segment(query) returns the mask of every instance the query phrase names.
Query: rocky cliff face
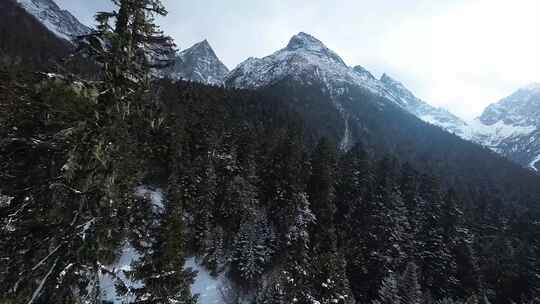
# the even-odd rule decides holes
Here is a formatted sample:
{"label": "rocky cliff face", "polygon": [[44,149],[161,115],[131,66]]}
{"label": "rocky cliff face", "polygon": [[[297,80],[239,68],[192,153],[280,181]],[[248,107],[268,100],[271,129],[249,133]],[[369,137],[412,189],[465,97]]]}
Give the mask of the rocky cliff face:
{"label": "rocky cliff face", "polygon": [[226,76],[229,72],[228,68],[223,64],[217,56],[207,40],[204,40],[181,52],[176,57],[174,66],[166,72],[171,78],[188,80],[213,85],[223,85]]}
{"label": "rocky cliff face", "polygon": [[476,119],[475,124],[481,126],[481,129],[491,131],[477,140],[499,153],[515,161],[524,166],[536,171],[540,171],[540,84],[535,83],[520,89],[511,95],[494,104],[488,106],[481,116]]}

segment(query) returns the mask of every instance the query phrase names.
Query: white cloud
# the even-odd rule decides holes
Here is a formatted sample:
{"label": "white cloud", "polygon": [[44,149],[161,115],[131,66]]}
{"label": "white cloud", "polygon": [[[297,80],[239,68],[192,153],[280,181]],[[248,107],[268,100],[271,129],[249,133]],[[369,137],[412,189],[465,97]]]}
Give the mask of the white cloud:
{"label": "white cloud", "polygon": [[416,90],[418,95],[435,104],[447,107],[458,114],[469,118],[480,113],[484,107],[528,83],[540,80],[540,40],[534,38],[539,26],[537,14],[540,9],[540,2],[532,0],[500,1],[488,0],[464,1],[440,15],[436,15],[425,18],[409,18],[393,30],[386,33],[384,52],[380,54],[401,73],[413,74],[417,83],[421,83]]}

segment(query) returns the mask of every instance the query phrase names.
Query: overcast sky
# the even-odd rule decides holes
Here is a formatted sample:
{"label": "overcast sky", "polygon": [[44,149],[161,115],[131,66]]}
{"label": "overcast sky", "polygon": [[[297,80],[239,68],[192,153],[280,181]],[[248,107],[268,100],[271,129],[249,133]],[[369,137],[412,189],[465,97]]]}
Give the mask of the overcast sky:
{"label": "overcast sky", "polygon": [[[181,50],[207,38],[222,61],[231,69],[249,57],[263,57],[285,46],[291,36],[301,31],[314,35],[339,54],[350,65],[362,65],[378,77],[384,72],[401,81],[419,97],[434,105],[444,107],[462,117],[469,119],[478,116],[487,105],[532,82],[540,82],[540,17],[540,1],[534,0],[286,0],[163,0],[170,14],[160,21],[165,31],[174,38]],[[95,11],[110,9],[110,0],[57,0],[59,5],[69,10],[84,23],[91,25]]]}

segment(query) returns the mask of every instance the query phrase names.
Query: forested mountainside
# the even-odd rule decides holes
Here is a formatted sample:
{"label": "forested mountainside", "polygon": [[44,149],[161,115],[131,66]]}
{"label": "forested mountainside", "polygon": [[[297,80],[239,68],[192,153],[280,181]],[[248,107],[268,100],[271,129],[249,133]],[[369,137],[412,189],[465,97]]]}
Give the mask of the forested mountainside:
{"label": "forested mountainside", "polygon": [[[314,147],[306,142],[300,116],[287,107],[288,98],[277,98],[269,94],[211,88],[191,83],[161,83],[162,113],[170,113],[158,129],[143,120],[121,129],[115,128],[86,143],[77,130],[92,121],[93,101],[76,89],[48,79],[38,91],[24,84],[22,75],[10,76],[4,73],[2,83],[10,88],[3,93],[2,103],[9,115],[2,118],[2,183],[3,247],[2,293],[27,300],[50,270],[50,280],[38,292],[45,302],[69,302],[82,295],[84,299],[99,299],[101,277],[107,273],[103,265],[112,265],[126,243],[141,254],[126,277],[139,285],[117,278],[118,297],[133,295],[138,299],[158,291],[158,285],[188,288],[192,275],[187,269],[176,278],[160,277],[170,267],[181,267],[184,257],[197,256],[202,264],[214,274],[228,274],[229,298],[266,303],[291,303],[295,298],[306,303],[339,300],[346,303],[401,295],[428,302],[446,298],[488,297],[494,304],[535,296],[538,230],[531,213],[523,214],[517,206],[478,184],[473,184],[478,196],[464,200],[461,192],[448,189],[427,171],[417,169],[404,158],[368,152],[359,146],[340,156],[331,142],[323,139]],[[109,184],[94,166],[73,158],[73,148],[98,152],[115,157],[126,197],[118,197],[119,203],[103,201],[92,187]],[[131,198],[129,188],[143,186],[162,189],[167,199],[163,211],[153,214],[150,200]],[[90,289],[89,294],[70,293],[75,283]],[[115,146],[128,146],[130,151],[106,150],[108,140]],[[68,180],[84,173],[85,179]],[[21,107],[20,99],[33,101]]]}
{"label": "forested mountainside", "polygon": [[[9,64],[2,67],[0,77],[0,303],[199,303],[207,297],[193,293],[194,281],[203,284],[193,267],[217,277],[217,303],[311,304],[324,303],[538,303],[540,294],[539,225],[539,177],[480,147],[423,122],[397,105],[365,88],[346,86],[343,94],[330,98],[318,82],[302,83],[289,79],[255,91],[214,87],[196,83],[149,78],[152,65],[139,43],[156,32],[150,17],[142,29],[121,18],[126,24],[93,32],[94,39],[109,38],[112,46],[91,54],[103,67],[99,81],[56,69],[57,74],[45,74]],[[151,3],[155,11],[165,13],[158,1],[140,2],[131,13],[141,17]],[[344,150],[338,149],[345,133],[359,140]],[[116,14],[98,14],[103,26]],[[328,100],[337,101],[349,115],[343,120],[343,112]],[[134,32],[140,41],[129,42],[125,35]],[[169,37],[154,40],[170,46]],[[133,2],[122,0],[120,9]]]}
{"label": "forested mountainside", "polygon": [[[405,161],[413,163],[419,169],[424,169],[439,177],[447,186],[463,188],[463,195],[474,195],[478,186],[488,188],[499,196],[506,196],[508,203],[522,201],[525,205],[534,206],[539,193],[536,189],[538,178],[535,174],[526,170],[483,147],[464,140],[437,127],[423,122],[413,115],[408,113],[401,108],[362,88],[348,87],[345,93],[334,101],[342,105],[348,116],[345,126],[340,110],[336,108],[332,97],[322,92],[320,84],[305,85],[288,79],[268,89],[268,94],[273,94],[274,98],[285,96],[290,99],[289,104],[301,115],[309,132],[307,140],[313,145],[322,137],[331,138],[335,141],[341,140],[346,132],[352,141],[360,143],[375,155],[392,154]],[[536,193],[533,198],[527,195],[525,200],[521,199],[523,193]]]}

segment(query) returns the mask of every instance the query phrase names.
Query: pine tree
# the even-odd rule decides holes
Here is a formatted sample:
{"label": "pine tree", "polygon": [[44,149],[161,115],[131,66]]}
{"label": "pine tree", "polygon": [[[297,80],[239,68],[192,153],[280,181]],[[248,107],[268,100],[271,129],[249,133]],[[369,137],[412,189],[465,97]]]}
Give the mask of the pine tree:
{"label": "pine tree", "polygon": [[165,16],[167,12],[160,0],[111,0],[118,9],[112,12],[100,12],[96,14],[97,30],[90,34],[79,38],[79,49],[94,58],[102,65],[104,78],[110,89],[120,96],[124,96],[143,82],[149,82],[151,69],[156,68],[164,68],[172,63],[174,52],[174,44],[171,38],[164,35],[155,22],[154,15]]}
{"label": "pine tree", "polygon": [[423,294],[419,283],[418,272],[418,268],[414,262],[409,262],[404,272],[401,276],[399,282],[399,287],[400,295],[403,304],[423,304]]}
{"label": "pine tree", "polygon": [[191,295],[190,287],[193,282],[194,274],[188,271],[184,270],[186,248],[184,240],[184,226],[182,221],[183,213],[180,202],[177,201],[172,203],[168,202],[164,213],[162,222],[157,225],[151,238],[152,242],[144,251],[142,258],[136,262],[133,278],[142,283],[140,287],[135,288],[132,292],[136,295],[136,303],[161,304],[174,303],[197,304],[196,298]]}
{"label": "pine tree", "polygon": [[308,198],[311,204],[311,208],[318,221],[311,227],[312,235],[311,242],[316,252],[323,252],[335,250],[337,243],[337,238],[334,220],[336,210],[335,203],[335,165],[336,160],[335,151],[335,145],[323,138],[316,147],[312,157],[311,164],[312,165],[311,176],[307,187]]}
{"label": "pine tree", "polygon": [[443,225],[443,212],[445,203],[440,185],[434,177],[423,175],[420,193],[422,198],[421,207],[424,211],[421,221],[421,227],[417,237],[417,246],[419,250],[419,261],[423,276],[422,285],[430,290],[435,299],[441,299],[447,297],[454,297],[457,284],[456,273],[457,272],[455,259],[452,253],[452,245],[445,236],[445,232],[454,230],[454,225]]}
{"label": "pine tree", "polygon": [[378,298],[371,303],[376,304],[402,304],[402,299],[399,294],[398,283],[397,279],[394,273],[390,273],[382,280],[378,294]]}
{"label": "pine tree", "polygon": [[[144,165],[146,159],[162,152],[148,153],[149,139],[159,132],[164,120],[150,90],[150,69],[160,66],[152,54],[162,55],[172,50],[170,40],[159,33],[152,18],[153,14],[164,14],[160,1],[125,0],[115,2],[120,8],[118,12],[98,14],[99,29],[90,36],[82,38],[86,43],[88,53],[102,65],[102,81],[91,83],[79,80],[76,85],[68,78],[60,77],[39,87],[24,108],[40,116],[32,134],[38,134],[46,129],[39,144],[33,144],[22,150],[40,152],[49,165],[41,159],[38,172],[44,172],[34,179],[32,190],[19,193],[14,200],[20,209],[17,225],[26,224],[15,234],[26,234],[25,240],[15,250],[29,253],[26,264],[10,270],[20,274],[21,284],[9,293],[30,303],[43,302],[57,303],[78,301],[80,297],[91,302],[99,301],[97,275],[102,265],[111,264],[117,257],[119,248],[124,242],[131,219],[136,216],[132,207],[135,201],[133,194],[135,187],[147,173]],[[163,49],[155,49],[150,46],[162,44]],[[116,24],[112,25],[108,20],[116,17]]]}
{"label": "pine tree", "polygon": [[324,253],[320,253],[312,258],[312,265],[311,269],[312,277],[312,284],[314,291],[313,297],[319,302],[325,304],[339,303],[341,304],[352,303],[354,302],[345,269],[344,257],[334,251]]}
{"label": "pine tree", "polygon": [[237,234],[233,244],[234,250],[232,261],[232,265],[235,271],[239,274],[240,278],[249,284],[256,282],[260,277],[265,269],[269,266],[273,253],[273,243],[275,237],[272,228],[268,222],[265,214],[256,214],[256,213],[244,219]]}
{"label": "pine tree", "polygon": [[265,160],[261,174],[260,188],[262,193],[262,198],[270,213],[269,216],[279,238],[279,246],[281,250],[297,242],[309,242],[309,228],[311,223],[315,220],[305,191],[306,185],[306,180],[309,175],[309,170],[307,163],[301,135],[297,134],[298,130],[291,130],[281,138]]}
{"label": "pine tree", "polygon": [[369,190],[373,183],[373,175],[371,171],[370,164],[367,154],[361,145],[356,145],[339,159],[335,190],[335,201],[336,208],[335,219],[335,223],[338,236],[338,246],[345,249],[350,248],[354,245],[355,232],[355,228],[358,224],[358,217],[354,215],[361,210],[361,206]]}
{"label": "pine tree", "polygon": [[188,224],[191,228],[192,249],[198,251],[202,251],[206,243],[211,236],[210,234],[213,228],[213,224],[216,211],[217,181],[217,177],[214,166],[211,160],[208,156],[200,156],[195,158],[190,168],[184,172],[182,184],[184,196],[186,203],[186,212],[190,214]]}

